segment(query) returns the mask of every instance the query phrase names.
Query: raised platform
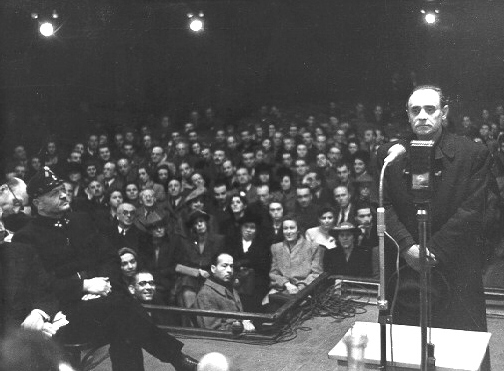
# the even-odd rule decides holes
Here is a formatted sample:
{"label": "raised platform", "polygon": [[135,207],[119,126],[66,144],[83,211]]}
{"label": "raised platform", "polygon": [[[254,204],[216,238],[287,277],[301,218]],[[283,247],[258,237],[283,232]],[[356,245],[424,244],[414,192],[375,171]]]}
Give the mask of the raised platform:
{"label": "raised platform", "polygon": [[[431,328],[432,342],[435,346],[436,371],[475,371],[479,369],[487,348],[491,335],[491,333]],[[387,338],[387,364],[396,366],[398,370],[416,370],[420,369],[421,342],[420,327],[399,325],[392,325],[393,353],[392,358],[390,337]],[[366,334],[368,339],[364,359],[367,369],[376,369],[380,363],[380,327],[379,323],[357,322],[346,332],[345,336],[351,333],[358,334]],[[342,339],[328,354],[329,358],[337,360],[339,364],[346,365],[347,355],[347,349]],[[390,334],[390,325],[387,325],[387,334]]]}

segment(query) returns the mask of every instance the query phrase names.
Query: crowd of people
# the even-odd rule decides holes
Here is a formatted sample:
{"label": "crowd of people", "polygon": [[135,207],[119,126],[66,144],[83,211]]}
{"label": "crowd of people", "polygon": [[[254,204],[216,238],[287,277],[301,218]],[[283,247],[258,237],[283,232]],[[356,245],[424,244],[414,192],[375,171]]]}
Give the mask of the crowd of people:
{"label": "crowd of people", "polygon": [[[195,111],[181,128],[164,116],[155,127],[122,128],[113,132],[94,132],[72,145],[65,154],[57,137],[50,138],[40,153],[29,155],[22,144],[15,146],[5,175],[10,207],[3,207],[5,231],[16,233],[33,217],[19,217],[29,213],[28,195],[11,191],[9,184],[17,190],[17,178],[27,182],[33,215],[44,213],[41,190],[34,189],[33,179],[45,174],[43,191],[53,191],[46,183],[48,178],[61,180],[65,190],[59,197],[67,202],[72,212],[70,223],[88,224],[100,239],[103,259],[110,253],[120,264],[120,278],[113,282],[140,301],[193,308],[260,312],[275,309],[271,304],[280,295],[295,295],[322,273],[378,278],[376,217],[378,164],[377,153],[379,147],[408,136],[411,131],[401,115],[389,114],[378,104],[369,112],[361,102],[350,112],[341,112],[331,103],[323,114],[304,117],[287,115],[276,107],[263,107],[255,117],[235,123],[223,123],[208,109],[202,119]],[[449,129],[487,146],[495,159],[492,169],[495,177],[496,213],[500,212],[499,199],[504,177],[504,108],[498,105],[494,116],[484,109],[480,121],[465,117],[459,125],[447,125]],[[110,291],[110,280],[98,267],[87,267],[81,271],[93,271],[95,275],[78,278],[100,287],[86,293],[89,299]],[[172,321],[181,321],[187,325],[228,330],[235,324],[224,319],[183,317]],[[62,273],[57,261],[61,256],[41,256],[44,268],[57,275]],[[498,229],[494,234],[492,251],[500,244]],[[254,331],[254,324],[243,321],[243,331]],[[21,231],[16,241],[30,243]],[[59,293],[69,292],[71,284]],[[66,255],[64,249],[54,253]]]}

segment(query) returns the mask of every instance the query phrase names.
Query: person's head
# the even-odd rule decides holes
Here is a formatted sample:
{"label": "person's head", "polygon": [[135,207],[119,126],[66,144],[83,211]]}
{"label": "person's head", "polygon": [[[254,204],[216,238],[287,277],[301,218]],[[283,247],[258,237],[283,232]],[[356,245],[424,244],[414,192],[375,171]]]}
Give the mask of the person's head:
{"label": "person's head", "polygon": [[216,166],[221,166],[223,163],[225,159],[226,155],[224,150],[220,148],[216,149],[215,149],[213,153],[213,161]]}
{"label": "person's head", "polygon": [[298,134],[298,128],[297,124],[293,123],[291,123],[288,130],[289,134],[290,137],[295,138]]}
{"label": "person's head", "polygon": [[335,227],[336,237],[339,245],[346,251],[353,249],[356,238],[359,230],[352,223],[344,222]]}
{"label": "person's head", "polygon": [[271,200],[268,206],[268,211],[270,216],[273,221],[278,222],[283,218],[283,211],[284,211],[282,203],[278,200]]}
{"label": "person's head", "polygon": [[14,170],[15,177],[22,179],[24,179],[26,175],[26,167],[24,164],[20,163],[15,165]]}
{"label": "person's head", "polygon": [[280,181],[280,185],[283,192],[288,192],[291,190],[292,186],[292,173],[288,170],[284,171],[282,171],[277,173],[277,177],[278,177]]}
{"label": "person's head", "polygon": [[100,146],[98,150],[98,154],[101,161],[105,162],[110,161],[111,157],[111,152],[109,146],[105,144],[104,144]]}
{"label": "person's head", "polygon": [[347,186],[337,186],[336,188],[335,186],[333,193],[335,202],[342,208],[346,208],[349,205],[350,199],[349,191]]}
{"label": "person's head", "polygon": [[189,130],[191,131],[187,132],[187,136],[189,143],[196,143],[198,140],[198,133],[194,130]]}
{"label": "person's head", "polygon": [[178,142],[175,146],[175,151],[177,156],[179,157],[183,157],[187,155],[188,151],[188,147],[187,143],[183,142]]}
{"label": "person's head", "polygon": [[436,140],[441,136],[443,121],[445,123],[449,109],[448,105],[444,104],[444,100],[442,92],[438,87],[432,86],[421,86],[416,88],[410,96],[407,105],[407,111],[411,127],[419,140]]}
{"label": "person's head", "polygon": [[193,167],[186,161],[182,161],[179,166],[179,172],[181,177],[187,181],[189,181],[190,178],[194,171]]}
{"label": "person's head", "polygon": [[132,278],[136,274],[138,270],[138,256],[137,251],[133,249],[128,247],[123,247],[118,250],[118,254],[120,258],[121,263],[121,272],[124,277]]}
{"label": "person's head", "polygon": [[190,148],[192,153],[197,156],[201,155],[202,149],[202,148],[201,144],[197,141],[191,143]]}
{"label": "person's head", "polygon": [[233,278],[234,266],[233,258],[231,255],[224,253],[219,253],[215,255],[217,256],[212,257],[211,266],[211,273],[214,280],[223,284],[226,284],[231,282]]}
{"label": "person's head", "polygon": [[225,131],[221,129],[220,129],[216,131],[215,138],[215,142],[219,144],[224,144],[226,139],[225,136]]}
{"label": "person's head", "polygon": [[72,151],[69,155],[68,160],[68,162],[73,163],[78,163],[80,164],[82,159],[82,155],[81,153],[76,151]]}
{"label": "person's head", "polygon": [[240,138],[241,142],[246,144],[250,143],[251,139],[250,132],[248,129],[244,129],[240,131]]}
{"label": "person's head", "polygon": [[195,172],[191,175],[190,179],[191,183],[197,188],[205,188],[205,182],[204,178],[202,174],[198,172]]}
{"label": "person's head", "polygon": [[270,199],[270,192],[269,185],[265,184],[262,184],[257,186],[257,194],[259,201],[263,206],[267,206]]}
{"label": "person's head", "polygon": [[299,186],[298,186],[296,191],[297,193],[297,201],[300,207],[302,208],[306,208],[311,205],[312,199],[312,195],[310,189],[307,185],[301,185]]}
{"label": "person's head", "polygon": [[117,149],[120,149],[124,143],[125,139],[124,140],[124,135],[121,133],[115,133],[114,138],[114,144]]}
{"label": "person's head", "polygon": [[213,192],[214,198],[217,203],[220,207],[224,207],[226,205],[227,199],[227,187],[226,183],[222,182],[216,182],[213,186]]}
{"label": "person's head", "polygon": [[116,175],[116,164],[113,162],[106,162],[103,168],[103,175],[105,179],[110,180],[108,179],[113,179]]}
{"label": "person's head", "polygon": [[303,143],[299,143],[296,147],[296,155],[298,159],[304,159],[307,157],[308,151],[307,145]]}
{"label": "person's head", "polygon": [[42,165],[40,157],[34,156],[32,158],[31,156],[30,163],[31,168],[34,172],[38,172],[40,169]]}
{"label": "person's head", "polygon": [[121,191],[117,190],[115,190],[111,192],[109,196],[109,204],[113,209],[117,209],[118,206],[122,203],[123,203],[124,199]]}
{"label": "person's head", "polygon": [[235,174],[235,167],[233,166],[233,162],[230,160],[225,160],[222,165],[222,171],[226,178],[232,178]]}
{"label": "person's head", "polygon": [[125,143],[133,143],[136,141],[136,137],[135,132],[133,129],[126,129],[124,133],[124,134]]}
{"label": "person's head", "polygon": [[294,216],[290,215],[288,215],[283,217],[282,222],[282,228],[284,237],[286,241],[292,243],[296,241],[297,241],[298,235],[298,225],[297,220]]}
{"label": "person's head", "polygon": [[371,226],[372,221],[373,217],[372,215],[371,206],[367,203],[363,203],[359,205],[357,205],[356,210],[355,220],[358,226],[361,227],[367,227]]}
{"label": "person's head", "polygon": [[168,194],[169,194],[171,198],[176,199],[180,196],[181,192],[181,183],[180,179],[176,178],[172,178],[168,183],[168,187],[167,185],[168,190]]}
{"label": "person's head", "polygon": [[186,198],[186,203],[190,211],[193,211],[198,210],[203,211],[204,207],[205,207],[202,189],[201,188],[197,188],[191,192]]}
{"label": "person's head", "polygon": [[483,123],[480,128],[479,131],[480,137],[483,139],[487,139],[489,136],[490,132],[490,128],[489,124]]}
{"label": "person's head", "polygon": [[318,153],[316,157],[316,164],[318,168],[324,169],[329,165],[326,154],[322,153]]}
{"label": "person's head", "polygon": [[250,241],[254,239],[256,235],[257,229],[261,222],[260,217],[251,212],[247,210],[244,215],[240,220],[240,229],[242,238],[246,241]]}
{"label": "person's head", "polygon": [[271,140],[270,138],[266,138],[262,140],[261,145],[263,149],[265,152],[269,152],[270,151],[272,146]]}
{"label": "person's head", "polygon": [[142,138],[142,147],[145,149],[151,149],[153,144],[152,137],[150,134],[144,134]]}
{"label": "person's head", "polygon": [[243,165],[249,169],[252,169],[255,165],[256,164],[254,151],[252,150],[247,150],[242,153],[242,161]]}
{"label": "person's head", "polygon": [[233,150],[237,148],[237,142],[236,138],[232,135],[231,135],[226,138],[226,145],[228,149]]}
{"label": "person's head", "polygon": [[88,136],[87,145],[88,149],[92,151],[96,151],[98,147],[98,136],[95,134],[91,134]]}
{"label": "person's head", "polygon": [[306,175],[309,169],[307,163],[305,159],[297,159],[295,162],[296,168],[296,172],[298,176],[302,178],[303,177]]}
{"label": "person's head", "polygon": [[139,190],[138,185],[134,182],[127,182],[125,186],[125,199],[131,201],[137,201],[139,197]]}
{"label": "person's head", "polygon": [[[16,178],[8,179],[8,182],[0,186],[0,208],[3,213],[4,217],[12,214],[16,214],[22,212],[29,214],[29,208],[27,207],[29,203],[29,197],[27,191],[27,187],[24,181],[20,179]],[[1,220],[1,213],[0,218]]]}
{"label": "person's head", "polygon": [[250,174],[248,168],[244,166],[240,166],[236,171],[237,180],[240,186],[247,186],[250,184],[251,180]]}
{"label": "person's head", "polygon": [[142,303],[149,303],[153,300],[156,290],[156,286],[153,275],[149,271],[141,270],[132,277],[131,283],[128,287],[128,289],[133,296]]}
{"label": "person's head", "polygon": [[293,149],[295,145],[295,140],[290,136],[285,136],[287,137],[283,137],[283,148],[285,152],[291,152]]}
{"label": "person's head", "polygon": [[147,168],[143,166],[142,166],[138,168],[138,178],[141,184],[143,183],[144,184],[150,181],[151,179],[151,177]]}
{"label": "person's head", "polygon": [[117,217],[118,223],[121,228],[128,228],[133,224],[135,220],[136,210],[135,206],[129,203],[122,203],[118,205],[117,210]]}
{"label": "person's head", "polygon": [[49,141],[46,146],[47,152],[48,155],[53,156],[55,155],[57,150],[57,146],[55,141]]}
{"label": "person's head", "polygon": [[367,128],[364,132],[363,139],[364,143],[368,144],[372,144],[376,141],[375,132],[372,128]]}
{"label": "person's head", "polygon": [[86,169],[85,167],[87,177],[91,179],[95,178],[97,174],[97,167],[96,163],[92,162],[90,162],[86,164]]}
{"label": "person's head", "polygon": [[311,192],[315,192],[319,190],[320,189],[322,185],[322,181],[320,175],[315,171],[310,171],[303,177],[302,184],[307,186],[310,188]]}
{"label": "person's head", "polygon": [[30,181],[26,189],[29,196],[31,197],[33,206],[35,207],[40,215],[53,218],[59,218],[70,209],[70,203],[68,200],[65,187],[62,180],[56,177],[54,173],[46,166],[37,173]]}
{"label": "person's head", "polygon": [[209,215],[203,211],[201,210],[193,210],[189,215],[188,224],[192,230],[192,231],[198,235],[203,235],[207,232],[208,228]]}
{"label": "person's head", "polygon": [[160,146],[155,146],[151,149],[151,153],[150,155],[152,163],[157,164],[162,160],[164,155],[164,151],[162,147]]}
{"label": "person's head", "polygon": [[122,147],[122,151],[123,155],[130,159],[132,158],[135,153],[135,148],[132,142],[125,142]]}
{"label": "person's head", "polygon": [[79,142],[77,144],[76,142],[72,150],[79,153],[83,154],[85,150],[85,147],[83,143]]}
{"label": "person's head", "polygon": [[168,165],[164,164],[160,166],[159,166],[156,171],[157,175],[157,178],[161,184],[166,184],[170,176],[170,173]]}
{"label": "person's head", "polygon": [[317,134],[315,145],[318,151],[323,152],[327,151],[326,150],[327,144],[327,136],[324,134],[319,134],[318,136]]}
{"label": "person's head", "polygon": [[247,206],[247,202],[245,196],[243,196],[239,194],[235,194],[231,196],[230,203],[230,207],[233,214],[237,216],[241,215],[244,211]]}
{"label": "person's head", "polygon": [[156,198],[153,189],[145,189],[140,192],[140,202],[146,207],[153,207],[156,201]]}
{"label": "person's head", "polygon": [[14,158],[17,160],[23,161],[26,160],[27,156],[27,154],[24,146],[20,145],[17,145],[14,149]]}
{"label": "person's head", "polygon": [[333,229],[335,225],[335,211],[330,207],[325,207],[321,208],[318,214],[319,225],[323,230],[328,231]]}
{"label": "person's head", "polygon": [[274,134],[273,139],[273,144],[275,147],[276,148],[280,148],[283,142],[283,136],[282,132],[278,131],[277,130]]}
{"label": "person's head", "polygon": [[163,217],[163,218],[157,221],[151,225],[148,229],[150,234],[152,234],[153,238],[157,239],[161,239],[165,237],[166,235],[166,218]]}
{"label": "person's head", "polygon": [[93,197],[91,198],[97,199],[101,198],[104,194],[104,188],[102,183],[98,180],[92,180],[89,184],[87,188],[88,189],[88,193]]}
{"label": "person's head", "polygon": [[347,146],[347,150],[350,155],[354,155],[359,149],[359,144],[357,140],[349,140]]}
{"label": "person's head", "polygon": [[313,137],[311,132],[309,131],[305,131],[302,135],[302,140],[306,147],[310,148],[313,143]]}
{"label": "person's head", "polygon": [[350,173],[348,164],[344,162],[339,162],[336,166],[336,175],[338,180],[342,183],[346,183],[349,181],[349,177]]}
{"label": "person's head", "polygon": [[362,174],[366,171],[366,164],[362,158],[360,157],[355,157],[353,163],[353,167],[355,175],[358,176]]}
{"label": "person's head", "polygon": [[282,155],[282,166],[287,167],[287,168],[291,167],[293,163],[293,159],[291,153],[289,152],[283,152]]}
{"label": "person's head", "polygon": [[260,163],[262,164],[257,165],[255,171],[256,169],[256,175],[257,179],[260,184],[270,184],[270,173],[271,169],[270,165],[264,163]]}

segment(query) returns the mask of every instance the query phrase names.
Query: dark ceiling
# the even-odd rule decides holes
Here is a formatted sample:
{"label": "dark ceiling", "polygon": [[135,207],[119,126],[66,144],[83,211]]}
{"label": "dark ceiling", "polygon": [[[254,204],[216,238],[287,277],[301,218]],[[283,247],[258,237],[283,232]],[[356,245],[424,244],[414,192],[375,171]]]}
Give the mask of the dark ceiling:
{"label": "dark ceiling", "polygon": [[[474,106],[500,99],[504,74],[504,23],[501,19],[504,9],[503,1],[452,1],[441,4],[441,24],[431,29],[421,22],[419,10],[426,2],[406,0],[225,1],[211,0],[202,2],[109,0],[47,1],[3,0],[1,32],[2,41],[1,64],[4,121],[19,121],[32,133],[60,128],[63,123],[69,136],[85,130],[88,120],[98,120],[116,124],[142,120],[165,111],[182,120],[191,108],[212,105],[223,114],[237,117],[264,103],[295,104],[302,102],[323,102],[335,99],[351,102],[359,98],[369,102],[380,101],[394,71],[398,71],[404,76],[415,70],[420,81],[441,83],[458,102]],[[39,37],[29,13],[50,14],[54,8],[60,15],[61,26],[55,38],[50,40]],[[205,12],[206,29],[203,35],[193,35],[187,29],[187,12]]]}

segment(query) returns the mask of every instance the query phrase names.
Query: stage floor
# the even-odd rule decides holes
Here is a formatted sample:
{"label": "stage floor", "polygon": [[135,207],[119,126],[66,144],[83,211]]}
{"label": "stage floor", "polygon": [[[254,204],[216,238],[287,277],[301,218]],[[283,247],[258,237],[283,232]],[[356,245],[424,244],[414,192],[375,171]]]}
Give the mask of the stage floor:
{"label": "stage floor", "polygon": [[[347,330],[356,320],[372,322],[377,321],[378,311],[376,306],[366,306],[367,312],[352,318],[345,319],[340,324],[328,317],[318,317],[305,322],[303,326],[312,329],[308,331],[298,331],[297,338],[287,342],[270,345],[251,345],[234,342],[205,339],[181,339],[185,344],[184,351],[194,357],[199,358],[210,352],[220,352],[227,356],[233,363],[232,371],[337,371],[337,361],[328,359],[327,353],[334,347]],[[490,351],[493,371],[504,370],[504,349],[502,345],[504,341],[504,319],[496,318],[488,318],[489,331],[492,335],[490,342]],[[145,371],[174,370],[171,366],[162,363],[145,352]],[[95,371],[107,371],[111,370],[110,360],[107,358],[96,367]]]}

